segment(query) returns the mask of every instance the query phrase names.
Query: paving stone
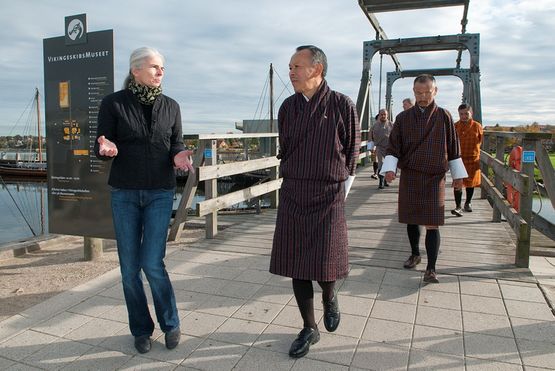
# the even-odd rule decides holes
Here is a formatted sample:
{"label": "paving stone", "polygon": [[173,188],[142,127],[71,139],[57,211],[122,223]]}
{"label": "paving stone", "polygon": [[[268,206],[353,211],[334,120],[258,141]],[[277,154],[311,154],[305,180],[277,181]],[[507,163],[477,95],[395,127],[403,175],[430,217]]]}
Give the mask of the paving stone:
{"label": "paving stone", "polygon": [[399,346],[410,347],[413,329],[413,324],[392,321],[373,318],[369,318],[367,322],[366,326],[362,335],[362,339],[370,340],[376,342],[387,343]]}
{"label": "paving stone", "polygon": [[[129,328],[125,327],[111,336],[105,338],[105,340],[100,343],[96,348],[102,348],[106,350],[114,351],[118,353],[122,353],[127,354],[133,356],[139,354],[134,346],[134,339],[130,332]],[[155,329],[153,334],[151,338],[155,339],[162,334],[159,329]]]}
{"label": "paving stone", "polygon": [[196,312],[200,312],[205,313],[227,317],[231,316],[234,313],[245,303],[245,299],[240,299],[224,296],[211,295],[207,300],[203,301],[202,305],[196,309]]}
{"label": "paving stone", "polygon": [[217,329],[228,317],[223,316],[219,316],[206,313],[198,312],[194,312],[184,318],[181,323],[181,331],[186,334],[198,337],[206,337]]}
{"label": "paving stone", "polygon": [[176,305],[179,310],[184,310],[193,311],[201,307],[208,299],[212,297],[211,295],[191,291],[175,289],[174,292],[176,300]]}
{"label": "paving stone", "polygon": [[466,363],[466,370],[469,371],[523,371],[523,367],[521,365],[515,364],[496,362],[489,359],[485,360],[483,359],[475,359],[467,357],[465,361]]}
{"label": "paving stone", "polygon": [[218,293],[224,286],[228,284],[228,280],[209,277],[200,277],[188,276],[187,278],[179,280],[171,279],[174,288],[197,292],[214,295]]}
{"label": "paving stone", "polygon": [[[298,328],[302,327],[303,321],[297,306],[287,305],[282,310],[278,315],[272,322],[272,324],[276,325]],[[323,314],[323,310],[315,309],[315,319],[318,323]]]}
{"label": "paving stone", "polygon": [[246,269],[241,272],[238,276],[234,278],[234,280],[244,282],[259,284],[264,284],[272,278],[272,274],[265,270],[264,271],[256,269]]}
{"label": "paving stone", "polygon": [[282,304],[284,305],[290,302],[293,298],[293,291],[291,287],[269,286],[262,286],[251,298],[251,300],[273,303]]}
{"label": "paving stone", "polygon": [[89,351],[93,346],[70,340],[61,339],[57,339],[23,360],[28,364],[41,369],[52,370],[58,370],[70,364]]}
{"label": "paving stone", "polygon": [[372,309],[374,304],[374,300],[361,297],[350,296],[346,295],[339,294],[338,297],[340,310],[342,314],[349,314],[359,316],[367,317]]}
{"label": "paving stone", "polygon": [[39,371],[42,369],[20,363],[15,363],[17,364],[14,364],[5,370],[6,371]]}
{"label": "paving stone", "polygon": [[256,301],[249,301],[236,311],[233,315],[234,318],[238,318],[248,320],[252,320],[267,323],[271,323],[278,314],[282,309],[285,305],[266,302]]}
{"label": "paving stone", "polygon": [[36,320],[24,317],[18,314],[17,314],[0,322],[0,344],[8,340],[12,337],[17,335],[25,331],[37,322]]}
{"label": "paving stone", "polygon": [[175,364],[150,359],[139,356],[136,356],[132,358],[118,369],[120,371],[143,370],[170,371],[174,370],[176,366]]}
{"label": "paving stone", "polygon": [[248,299],[252,297],[257,291],[263,287],[263,286],[259,284],[251,283],[236,281],[231,281],[221,289],[218,293],[218,295],[222,295],[242,299]]}
{"label": "paving stone", "polygon": [[169,351],[165,346],[165,341],[164,334],[160,332],[156,332],[156,334],[153,338],[152,347],[151,351],[144,355],[144,357],[166,363],[170,363],[175,365],[180,363],[202,344],[205,338],[201,338],[192,336],[184,335],[182,330],[182,333],[180,341],[177,347]]}
{"label": "paving stone", "polygon": [[369,366],[374,370],[406,370],[407,368],[409,356],[409,349],[388,344],[378,343],[366,340],[361,340],[357,348],[352,362],[352,366],[367,370]]}
{"label": "paving stone", "polygon": [[505,307],[502,299],[498,298],[490,297],[477,296],[467,295],[461,295],[462,309],[463,311],[467,311],[500,315],[506,315]]}
{"label": "paving stone", "polygon": [[342,295],[361,297],[369,299],[375,299],[380,288],[380,284],[376,283],[370,283],[351,280],[345,280],[344,284],[343,284],[339,293],[340,297]]}
{"label": "paving stone", "polygon": [[290,371],[352,371],[352,369],[346,366],[333,363],[325,362],[320,361],[311,359],[307,357],[297,359]]}
{"label": "paving stone", "polygon": [[412,323],[415,321],[416,305],[401,303],[391,302],[387,302],[376,300],[371,312],[370,317],[401,322]]}
{"label": "paving stone", "polygon": [[397,286],[401,286],[411,288],[418,289],[420,286],[422,275],[419,271],[404,271],[393,269],[388,269],[385,274],[382,284],[389,285]]}
{"label": "paving stone", "polygon": [[465,370],[465,362],[463,357],[458,357],[450,355],[431,352],[418,349],[411,349],[409,360],[409,370],[413,371],[414,370],[457,370],[461,371]]}
{"label": "paving stone", "polygon": [[66,339],[73,340],[92,345],[97,345],[104,341],[106,338],[115,334],[122,330],[127,328],[126,324],[118,322],[101,319],[96,319],[90,321],[76,329],[68,333],[63,337]]}
{"label": "paving stone", "polygon": [[464,355],[463,340],[461,332],[445,329],[419,325],[415,325],[412,346],[414,348],[440,353],[449,354],[462,357]]}
{"label": "paving stone", "polygon": [[120,299],[116,299],[108,297],[96,295],[90,298],[75,306],[71,307],[68,311],[69,312],[85,315],[93,317],[98,317],[104,313],[111,310],[115,306],[120,305],[123,301]]}
{"label": "paving stone", "polygon": [[520,358],[514,338],[501,337],[476,333],[465,333],[464,335],[466,355],[473,358],[489,359],[506,362],[508,363],[521,364]]}
{"label": "paving stone", "polygon": [[541,303],[545,304],[545,299],[541,291],[537,285],[523,286],[518,286],[500,283],[500,285],[503,296],[504,299],[524,301]]}
{"label": "paving stone", "polygon": [[491,335],[507,337],[514,337],[509,318],[506,316],[500,316],[483,313],[473,312],[465,312],[463,314],[463,324],[465,332],[473,332],[482,333],[487,335]]}
{"label": "paving stone", "polygon": [[131,355],[111,350],[96,347],[91,349],[86,353],[75,361],[64,368],[64,370],[73,370],[78,371],[89,370],[93,371],[102,370],[114,370],[118,369],[132,358]]}
{"label": "paving stone", "polygon": [[[339,326],[333,334],[345,336],[349,337],[360,338],[363,331],[367,319],[366,317],[358,316],[342,313],[340,322]],[[320,331],[326,331],[322,318],[319,322],[317,322]]]}
{"label": "paving stone", "polygon": [[9,340],[0,344],[0,354],[4,357],[15,361],[19,361],[28,356],[36,352],[52,342],[57,340],[57,337],[47,334],[38,332],[31,330],[27,330],[13,337]]}
{"label": "paving stone", "polygon": [[70,332],[80,327],[93,319],[93,317],[86,316],[74,313],[67,312],[63,312],[50,319],[35,326],[31,329],[45,333],[61,337]]}
{"label": "paving stone", "polygon": [[306,357],[308,358],[349,366],[358,343],[358,338],[341,336],[334,333],[327,333],[325,330],[320,332],[320,341],[310,347],[310,351]]}
{"label": "paving stone", "polygon": [[485,280],[475,279],[477,280],[463,279],[461,278],[460,284],[461,288],[461,293],[463,294],[477,296],[483,296],[495,298],[501,298],[501,292],[498,284],[493,280]]}
{"label": "paving stone", "polygon": [[429,307],[423,306],[419,306],[417,310],[416,319],[416,324],[433,327],[437,327],[459,331],[463,331],[461,311],[439,308]]}
{"label": "paving stone", "polygon": [[390,301],[406,303],[411,304],[417,304],[418,298],[418,289],[410,287],[396,286],[387,285],[383,284],[380,288],[377,297],[378,300],[385,301]]}
{"label": "paving stone", "polygon": [[509,300],[505,300],[507,311],[510,317],[518,317],[522,318],[548,321],[555,320],[555,318],[549,307],[546,303],[540,303],[523,301]]}
{"label": "paving stone", "polygon": [[533,341],[521,339],[517,339],[518,346],[522,357],[522,361],[528,371],[528,366],[532,366],[546,368],[552,370],[554,369],[555,361],[555,348],[553,343]]}
{"label": "paving stone", "polygon": [[0,357],[0,369],[4,370],[16,363],[12,360],[6,359],[7,358]]}
{"label": "paving stone", "polygon": [[555,321],[546,321],[534,320],[519,318],[511,318],[514,332],[517,339],[525,339],[534,341],[555,343]]}
{"label": "paving stone", "polygon": [[442,274],[440,270],[438,273],[439,284],[429,284],[421,286],[421,292],[434,291],[445,292],[457,294],[460,294],[459,277],[452,275],[448,275]]}
{"label": "paving stone", "polygon": [[274,325],[272,324],[267,326],[263,333],[259,337],[254,344],[253,347],[259,348],[265,350],[283,353],[287,355],[291,345],[302,328],[297,328],[297,329],[289,327]]}
{"label": "paving stone", "polygon": [[384,276],[386,272],[386,268],[376,267],[369,267],[353,266],[349,272],[348,280],[363,282],[368,283],[374,283],[381,284]]}
{"label": "paving stone", "polygon": [[247,346],[251,346],[268,325],[264,323],[251,321],[232,318],[228,318],[215,332],[209,335],[210,338],[218,341],[244,345]]}
{"label": "paving stone", "polygon": [[437,308],[441,308],[457,310],[461,311],[460,295],[454,293],[437,291],[425,290],[421,290],[418,300],[418,304],[421,306],[429,306]]}
{"label": "paving stone", "polygon": [[250,371],[268,370],[277,371],[290,371],[295,361],[295,360],[287,355],[271,351],[267,351],[256,348],[250,348],[236,366],[235,370]]}

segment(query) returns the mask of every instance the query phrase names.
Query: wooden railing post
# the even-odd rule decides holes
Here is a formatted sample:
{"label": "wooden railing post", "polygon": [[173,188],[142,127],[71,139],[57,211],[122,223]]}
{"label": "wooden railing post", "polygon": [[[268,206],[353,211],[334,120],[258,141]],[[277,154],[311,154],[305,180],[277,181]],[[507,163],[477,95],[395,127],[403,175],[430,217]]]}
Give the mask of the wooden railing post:
{"label": "wooden railing post", "polygon": [[[530,241],[532,221],[532,193],[534,182],[534,162],[532,161],[528,162],[523,154],[521,165],[521,172],[529,177],[530,180],[520,196],[520,208],[519,212],[521,216],[527,223],[526,227],[522,228],[517,238],[517,251],[515,259],[515,264],[519,267],[529,267]],[[523,152],[526,151],[535,151],[535,139],[528,139],[525,137],[522,141]]]}
{"label": "wooden railing post", "polygon": [[[205,165],[209,166],[217,164],[217,140],[208,140],[204,148]],[[217,210],[205,216],[206,226],[206,238],[210,239],[215,237],[218,231],[218,214]],[[206,200],[218,197],[217,196],[217,179],[205,180],[205,196]]]}
{"label": "wooden railing post", "polygon": [[[496,137],[496,157],[499,161],[504,162],[504,152],[505,148],[504,143],[505,141],[503,137]],[[492,222],[501,222],[501,212],[499,208],[494,203],[493,207],[493,211]],[[502,193],[503,187],[503,182],[502,178],[499,174],[495,173],[494,178],[494,183],[496,188]]]}
{"label": "wooden railing post", "polygon": [[[279,190],[274,190],[270,195],[270,207],[273,209],[277,209],[279,202]],[[272,137],[270,140],[270,155],[273,157],[277,155],[278,145],[278,138]],[[279,177],[279,166],[271,167],[270,174],[270,180],[277,180]]]}

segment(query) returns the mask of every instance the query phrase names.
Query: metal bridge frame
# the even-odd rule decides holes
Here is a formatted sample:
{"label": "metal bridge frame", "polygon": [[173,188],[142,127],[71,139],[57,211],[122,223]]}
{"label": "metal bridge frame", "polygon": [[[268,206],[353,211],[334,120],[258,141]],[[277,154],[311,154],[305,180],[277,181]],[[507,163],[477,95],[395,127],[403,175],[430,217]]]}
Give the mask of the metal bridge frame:
{"label": "metal bridge frame", "polygon": [[470,104],[474,110],[474,118],[478,121],[482,122],[480,86],[479,51],[479,34],[460,34],[454,35],[386,40],[376,40],[364,42],[363,63],[363,69],[361,83],[357,100],[357,110],[361,119],[362,129],[369,129],[370,119],[373,115],[369,103],[369,96],[371,84],[370,75],[372,57],[377,53],[392,55],[399,53],[407,53],[433,51],[458,50],[467,50],[470,54],[470,69],[453,68],[412,70],[389,72],[387,76],[386,101],[386,108],[391,115],[391,91],[393,83],[399,78],[414,77],[422,73],[427,73],[437,76],[453,75],[459,77],[463,83],[463,91],[462,102]]}
{"label": "metal bridge frame", "polygon": [[[396,72],[387,73],[386,108],[391,115],[391,86],[399,78],[414,77],[422,73],[426,73],[438,76],[452,75],[460,78],[464,84],[462,102],[472,105],[475,119],[482,122],[480,88],[479,49],[479,34],[467,34],[466,29],[469,4],[470,0],[357,0],[360,7],[376,32],[376,40],[364,42],[364,59],[361,83],[357,99],[357,109],[363,130],[369,129],[373,114],[370,102],[371,77],[370,68],[372,58],[376,52],[390,55],[395,65]],[[452,6],[463,6],[463,15],[460,23],[462,24],[461,34],[456,35],[389,40],[374,13],[416,9],[447,7]],[[432,51],[443,51],[445,50],[458,50],[458,55],[455,68],[409,70],[403,71],[395,53],[402,53]],[[470,69],[460,69],[461,56],[464,49],[470,52]]]}

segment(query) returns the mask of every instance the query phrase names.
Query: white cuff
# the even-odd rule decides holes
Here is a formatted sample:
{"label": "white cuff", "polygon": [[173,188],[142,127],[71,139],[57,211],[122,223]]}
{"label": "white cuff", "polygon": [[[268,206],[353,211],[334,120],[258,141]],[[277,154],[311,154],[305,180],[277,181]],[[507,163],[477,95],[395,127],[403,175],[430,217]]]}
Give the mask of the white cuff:
{"label": "white cuff", "polygon": [[396,173],[397,168],[398,160],[399,159],[394,156],[390,155],[387,155],[384,159],[379,175],[385,175],[386,172],[391,171],[395,173]]}
{"label": "white cuff", "polygon": [[449,167],[451,174],[452,179],[463,179],[468,177],[468,174],[463,163],[461,158],[457,158],[457,159],[449,161]]}
{"label": "white cuff", "polygon": [[367,144],[367,149],[368,151],[372,151],[374,149],[375,145],[376,144],[372,141],[369,141]]}
{"label": "white cuff", "polygon": [[355,177],[353,174],[352,176],[350,176],[344,181],[345,199],[347,199],[347,196],[349,192],[354,181]]}

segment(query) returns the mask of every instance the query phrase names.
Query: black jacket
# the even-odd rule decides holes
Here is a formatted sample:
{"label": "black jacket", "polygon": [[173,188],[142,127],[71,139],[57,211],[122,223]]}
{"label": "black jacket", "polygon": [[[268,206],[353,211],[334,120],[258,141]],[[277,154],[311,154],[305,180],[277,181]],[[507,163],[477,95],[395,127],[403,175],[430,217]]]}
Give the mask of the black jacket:
{"label": "black jacket", "polygon": [[[173,159],[176,154],[184,149],[182,138],[181,118],[179,105],[176,101],[164,95],[158,96],[153,104],[151,123],[148,122],[141,104],[130,90],[126,89],[107,95],[102,101],[99,112],[97,138],[103,135],[108,139],[116,144],[119,153],[113,159],[108,184],[116,188],[131,189],[169,189],[174,188],[176,183],[173,165]],[[99,155],[99,143],[95,141],[95,154],[99,159],[108,160],[112,158]]]}

